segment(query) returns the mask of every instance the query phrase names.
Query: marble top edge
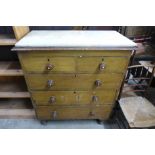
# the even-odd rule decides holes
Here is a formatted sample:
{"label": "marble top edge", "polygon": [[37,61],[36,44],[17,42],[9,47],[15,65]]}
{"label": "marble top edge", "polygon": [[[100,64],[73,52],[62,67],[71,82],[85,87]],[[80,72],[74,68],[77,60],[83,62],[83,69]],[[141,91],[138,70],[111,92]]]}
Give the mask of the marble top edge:
{"label": "marble top edge", "polygon": [[51,47],[53,48],[49,47],[34,47],[36,48],[32,47],[15,47],[11,49],[13,50],[11,51],[40,51],[47,50],[45,51],[52,50],[63,50],[61,51],[65,50],[63,51],[68,50],[104,50],[102,51],[107,50],[114,50],[112,51],[125,50],[123,51],[127,50],[134,51],[132,50],[137,50],[137,47],[133,48],[124,48],[126,47],[122,48],[123,47],[119,48],[93,48],[95,47],[91,48],[85,48],[87,47],[83,48],[82,47],[78,48],[68,47],[69,48],[65,47],[66,48],[61,47],[57,48],[59,47]]}
{"label": "marble top edge", "polygon": [[129,39],[117,32],[112,30],[107,31],[99,30],[92,30],[94,31],[86,30],[38,30],[34,30],[28,33],[28,34],[15,44],[16,49],[17,48],[42,48],[40,47],[47,48],[132,48],[130,49],[135,48],[137,47],[136,43],[135,43]]}

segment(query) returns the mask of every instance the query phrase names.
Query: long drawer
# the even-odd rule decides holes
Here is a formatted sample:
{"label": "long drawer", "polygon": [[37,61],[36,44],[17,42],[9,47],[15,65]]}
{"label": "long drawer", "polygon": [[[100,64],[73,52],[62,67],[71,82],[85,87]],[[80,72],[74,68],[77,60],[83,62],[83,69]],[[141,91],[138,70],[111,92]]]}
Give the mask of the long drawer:
{"label": "long drawer", "polygon": [[43,120],[57,120],[74,119],[100,119],[104,120],[108,119],[111,113],[112,109],[112,105],[106,105],[102,106],[96,106],[92,107],[88,106],[70,106],[66,107],[54,106],[42,106],[36,107],[36,112],[38,119]]}
{"label": "long drawer", "polygon": [[77,105],[94,104],[92,105],[101,104],[105,104],[110,103],[110,104],[114,102],[116,95],[116,90],[104,90],[102,91],[35,91],[31,92],[32,99],[35,104],[39,106],[46,105]]}
{"label": "long drawer", "polygon": [[93,90],[112,89],[117,89],[120,84],[123,77],[123,74],[111,73],[106,73],[104,74],[51,74],[49,75],[45,74],[46,75],[40,74],[27,74],[25,75],[28,86],[30,90]]}
{"label": "long drawer", "polygon": [[88,57],[81,56],[77,57],[60,57],[44,56],[40,56],[34,55],[36,56],[27,56],[21,57],[22,67],[25,72],[30,73],[103,73],[107,71],[108,72],[120,72],[118,73],[124,72],[128,64],[127,65],[129,57],[109,57],[105,56],[95,57],[96,56]]}

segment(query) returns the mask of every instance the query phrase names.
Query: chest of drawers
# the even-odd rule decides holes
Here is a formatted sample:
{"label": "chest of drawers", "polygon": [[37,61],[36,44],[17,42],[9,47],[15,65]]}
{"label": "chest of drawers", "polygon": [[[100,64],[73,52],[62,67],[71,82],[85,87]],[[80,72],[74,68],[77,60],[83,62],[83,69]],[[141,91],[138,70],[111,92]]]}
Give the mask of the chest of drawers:
{"label": "chest of drawers", "polygon": [[[116,100],[118,96],[120,89],[132,52],[136,45],[116,32],[110,32],[110,35],[117,36],[126,41],[121,44],[114,41],[111,46],[104,43],[108,40],[107,36],[109,32],[99,31],[95,33],[91,31],[88,32],[84,31],[45,31],[32,31],[20,41],[16,45],[14,50],[18,51],[18,54],[28,88],[31,95],[31,99],[36,112],[36,115],[39,120],[52,120],[75,119],[96,119],[105,120],[109,118]],[[100,38],[103,37],[103,42]]]}

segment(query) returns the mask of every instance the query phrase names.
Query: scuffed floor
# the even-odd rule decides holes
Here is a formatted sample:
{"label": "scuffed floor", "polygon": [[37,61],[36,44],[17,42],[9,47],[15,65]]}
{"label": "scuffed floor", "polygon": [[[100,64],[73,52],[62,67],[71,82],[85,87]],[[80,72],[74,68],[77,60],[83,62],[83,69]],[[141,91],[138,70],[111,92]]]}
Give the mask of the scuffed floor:
{"label": "scuffed floor", "polygon": [[119,128],[119,127],[115,121],[104,122],[101,124],[100,124],[95,120],[81,120],[63,121],[50,121],[45,124],[46,125],[41,124],[38,120],[34,119],[0,119],[0,128],[3,129],[115,129]]}

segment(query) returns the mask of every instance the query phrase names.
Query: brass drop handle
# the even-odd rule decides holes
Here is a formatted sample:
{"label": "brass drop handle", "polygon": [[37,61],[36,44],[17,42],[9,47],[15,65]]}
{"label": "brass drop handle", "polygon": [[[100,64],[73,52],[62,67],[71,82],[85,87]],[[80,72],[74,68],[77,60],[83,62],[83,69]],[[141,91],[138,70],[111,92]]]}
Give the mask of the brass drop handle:
{"label": "brass drop handle", "polygon": [[100,80],[96,80],[95,83],[96,86],[98,87],[102,85],[102,81]]}
{"label": "brass drop handle", "polygon": [[92,99],[93,102],[97,102],[99,100],[98,97],[99,96],[93,96]]}
{"label": "brass drop handle", "polygon": [[54,103],[56,102],[56,97],[55,96],[51,96],[49,100],[49,102],[53,104]]}
{"label": "brass drop handle", "polygon": [[57,118],[57,113],[58,112],[54,111],[52,113],[52,118],[55,119]]}
{"label": "brass drop handle", "polygon": [[104,63],[100,63],[99,66],[99,70],[102,71],[105,69],[105,64]]}
{"label": "brass drop handle", "polygon": [[48,79],[47,84],[49,88],[53,86],[54,85],[54,81],[53,80],[49,80]]}
{"label": "brass drop handle", "polygon": [[54,65],[52,64],[48,64],[47,66],[47,70],[52,70],[54,67]]}

